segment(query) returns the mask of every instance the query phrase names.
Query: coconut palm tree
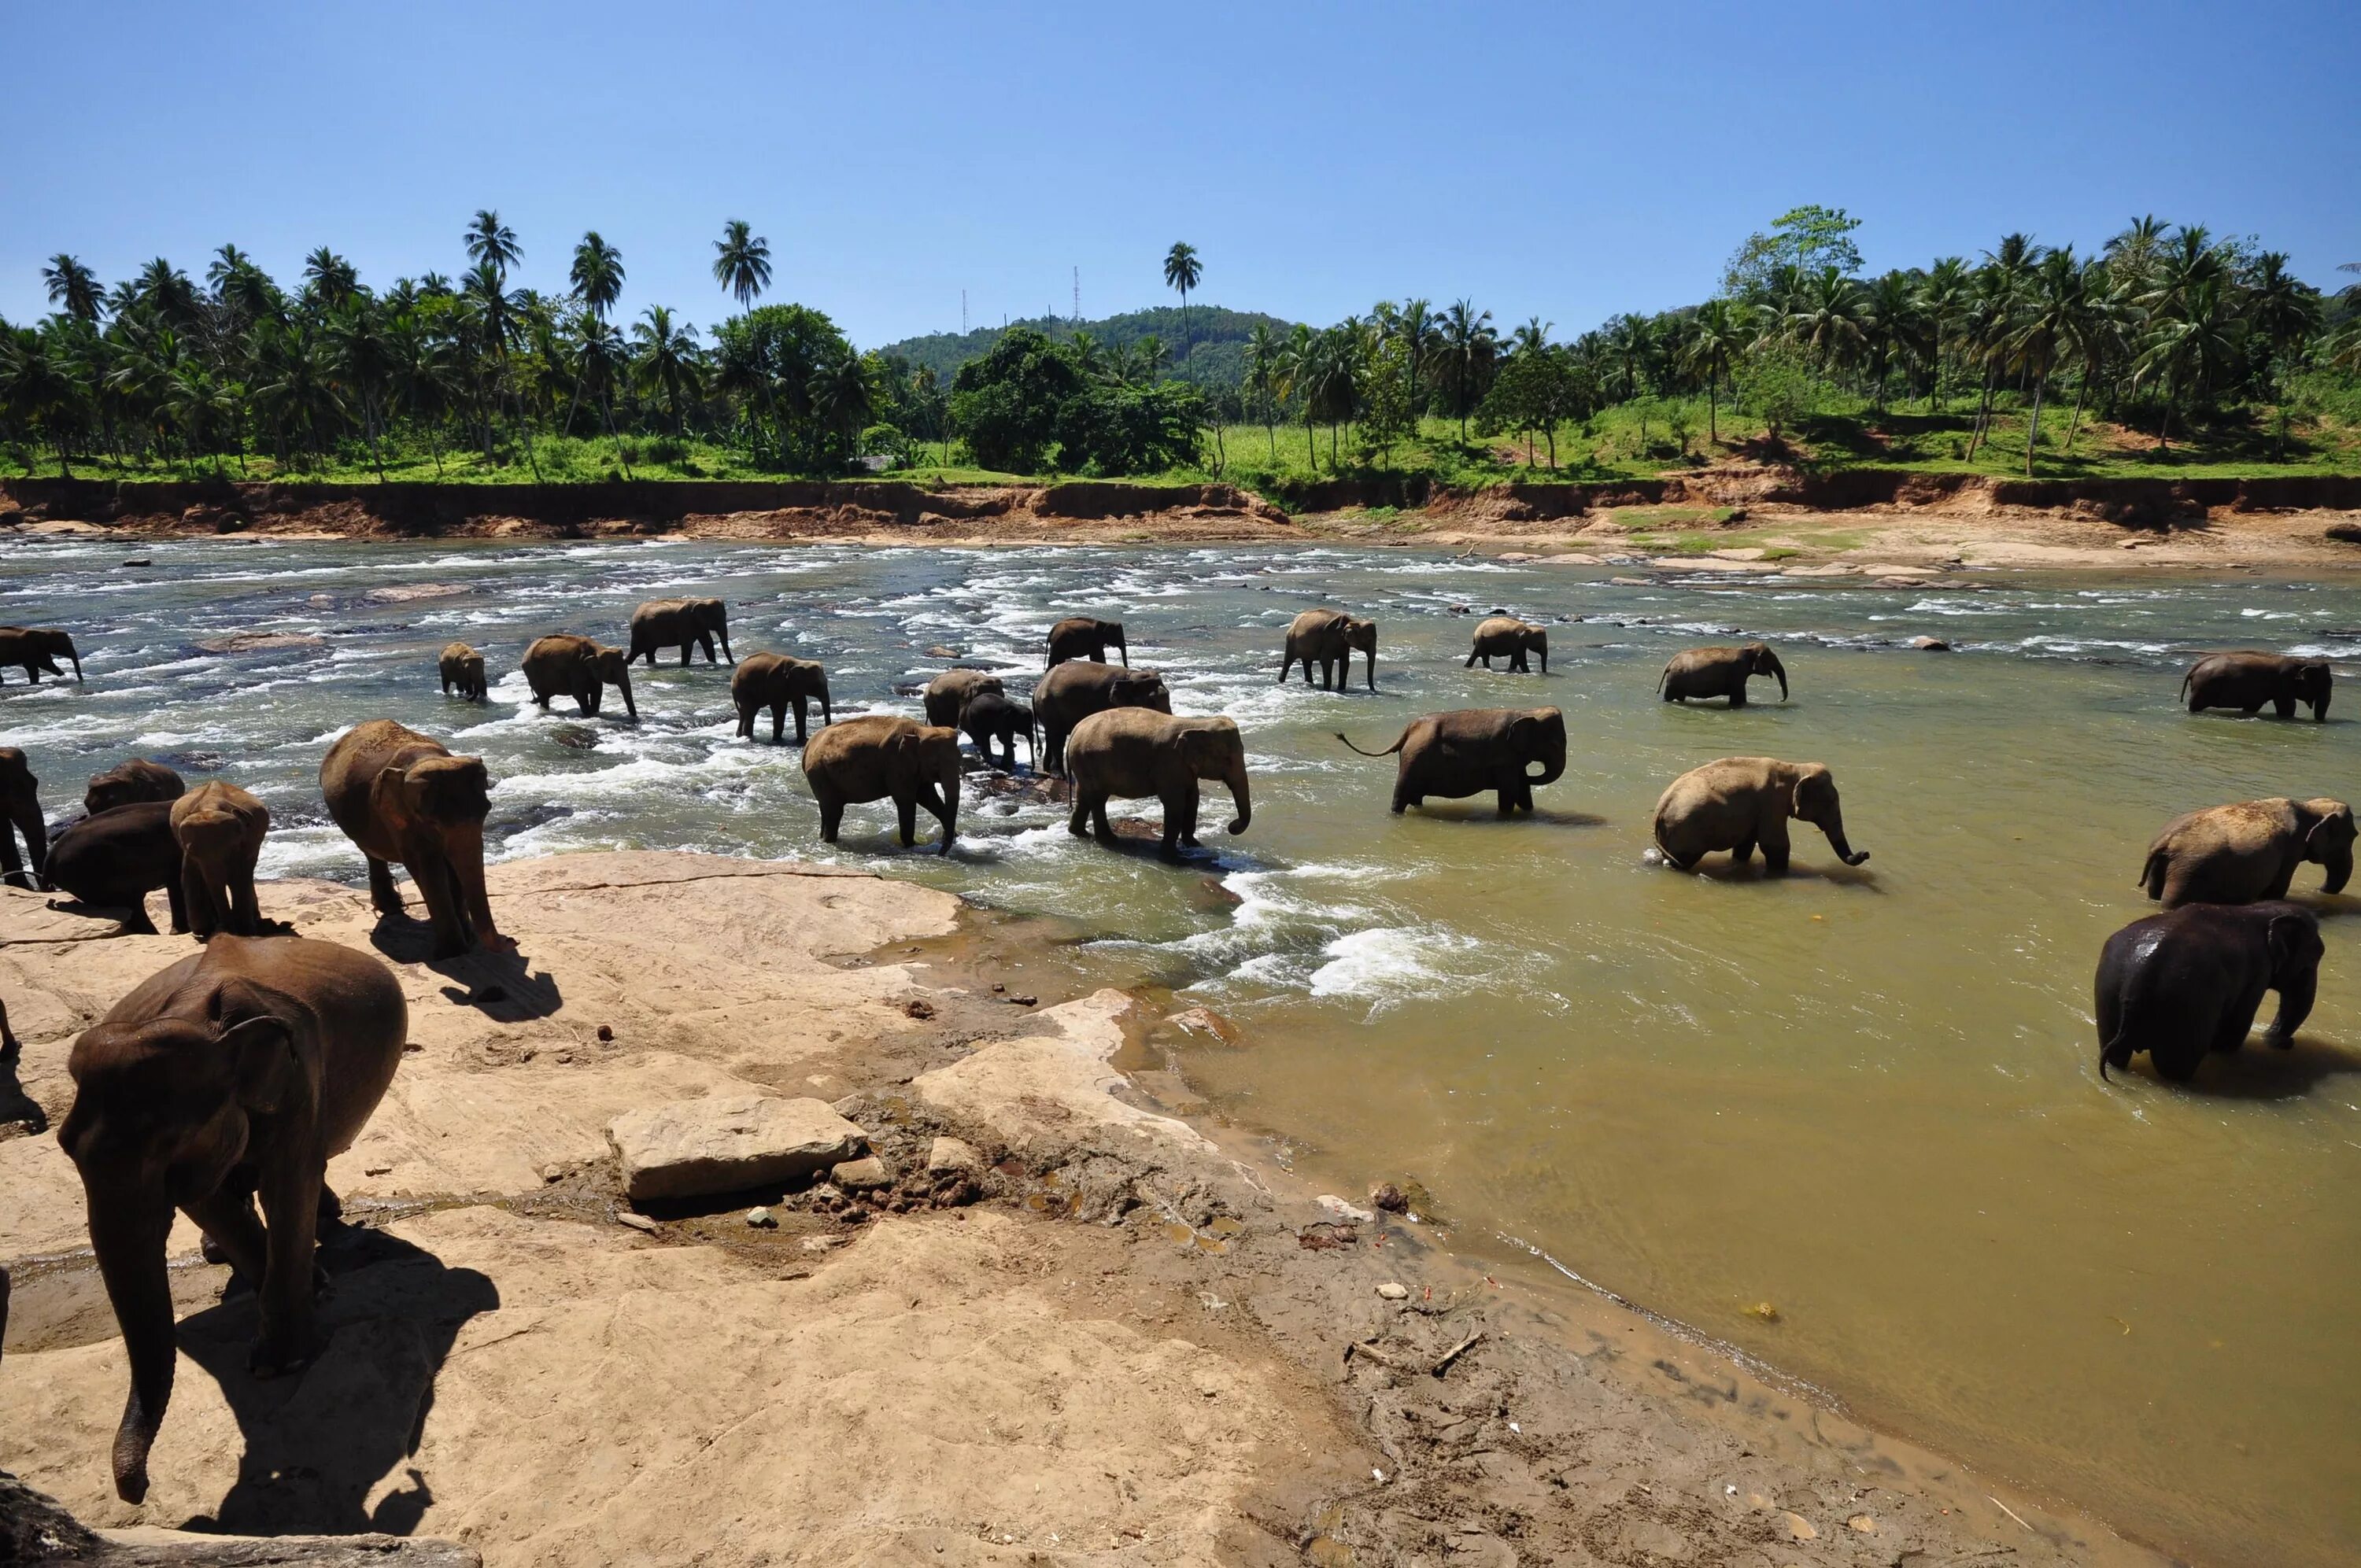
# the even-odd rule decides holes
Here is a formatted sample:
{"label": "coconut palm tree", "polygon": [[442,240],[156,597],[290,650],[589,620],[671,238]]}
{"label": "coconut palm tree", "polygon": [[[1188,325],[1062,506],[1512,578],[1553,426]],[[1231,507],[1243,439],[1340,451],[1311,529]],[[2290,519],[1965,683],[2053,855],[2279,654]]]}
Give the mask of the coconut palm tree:
{"label": "coconut palm tree", "polygon": [[1244,389],[1256,399],[1262,411],[1272,460],[1276,464],[1275,420],[1273,404],[1276,386],[1281,373],[1281,346],[1267,322],[1257,322],[1247,335]]}
{"label": "coconut palm tree", "polygon": [[2012,363],[2032,378],[2032,397],[2025,455],[2025,476],[2032,477],[2044,395],[2050,374],[2085,310],[2086,274],[2069,246],[2044,252],[2025,295],[2023,306],[2013,322],[2004,349]]}
{"label": "coconut palm tree", "polygon": [[1752,310],[1743,302],[1717,298],[1700,308],[1691,322],[1684,352],[1691,373],[1704,376],[1708,389],[1709,443],[1718,445],[1718,386],[1756,335]]}
{"label": "coconut palm tree", "polygon": [[2185,400],[2193,404],[2236,364],[2242,348],[2241,326],[2226,299],[2222,277],[2211,276],[2190,281],[2174,307],[2151,321],[2142,351],[2133,365],[2135,387],[2152,382],[2158,386],[2164,407],[2158,439],[2159,450],[2169,451],[2169,422],[2176,407]]}
{"label": "coconut palm tree", "polygon": [[1181,358],[1186,358],[1192,345],[1189,332],[1188,294],[1197,288],[1202,277],[1202,266],[1193,247],[1184,242],[1175,242],[1163,261],[1163,276],[1167,286],[1176,289],[1180,296],[1183,319],[1184,345]]}
{"label": "coconut palm tree", "polygon": [[1421,298],[1406,301],[1399,312],[1395,331],[1404,351],[1406,407],[1414,432],[1421,414],[1420,397],[1421,375],[1426,357],[1441,341],[1444,319],[1432,311],[1429,300]]}
{"label": "coconut palm tree", "polygon": [[1785,336],[1813,356],[1824,375],[1857,361],[1869,339],[1869,313],[1860,285],[1830,266],[1806,280],[1798,291],[1783,323]]}
{"label": "coconut palm tree", "polygon": [[303,272],[312,294],[331,312],[338,310],[359,291],[357,269],[353,264],[323,245],[306,258]]}
{"label": "coconut palm tree", "polygon": [[2128,322],[2126,309],[2114,287],[2110,264],[2094,258],[2081,264],[2082,278],[2078,307],[2067,316],[2059,353],[2059,363],[2073,362],[2079,368],[2078,389],[2061,452],[2070,455],[2088,395],[2103,369],[2117,358],[2126,339]]}
{"label": "coconut palm tree", "polygon": [[702,357],[694,333],[675,323],[668,308],[651,304],[642,321],[633,323],[631,331],[637,348],[633,372],[642,391],[653,398],[660,397],[668,411],[675,437],[684,428],[684,402],[702,396]]}
{"label": "coconut palm tree", "polygon": [[845,452],[856,454],[861,431],[870,422],[874,406],[874,393],[866,365],[847,346],[819,365],[811,375],[807,391],[813,415],[822,427],[843,440]]}
{"label": "coconut palm tree", "polygon": [[41,272],[49,302],[72,319],[93,323],[100,318],[103,302],[101,287],[93,271],[70,254],[60,253],[52,256]]}
{"label": "coconut palm tree", "polygon": [[1317,374],[1319,345],[1316,335],[1307,324],[1300,322],[1293,325],[1279,359],[1279,390],[1281,397],[1294,402],[1302,416],[1306,433],[1308,464],[1314,476],[1318,473],[1312,408],[1308,391]]}
{"label": "coconut palm tree", "polygon": [[[2246,282],[2246,310],[2249,334],[2261,350],[2263,378],[2275,401],[2284,402],[2283,381],[2287,365],[2319,329],[2322,317],[2319,292],[2293,277],[2287,269],[2288,258],[2284,253],[2266,252],[2257,257]],[[2279,455],[2284,458],[2285,420],[2279,422]]]}
{"label": "coconut palm tree", "polygon": [[522,250],[513,229],[502,223],[495,210],[478,209],[464,234],[464,241],[469,259],[480,268],[489,266],[497,288],[504,289],[507,273],[522,258]]}
{"label": "coconut palm tree", "polygon": [[767,287],[773,275],[766,238],[752,236],[747,220],[730,219],[725,225],[723,236],[713,245],[717,254],[711,269],[715,280],[737,299],[741,313],[751,310],[753,302]]}
{"label": "coconut palm tree", "polygon": [[428,438],[439,481],[445,475],[440,450],[441,421],[449,405],[452,389],[451,357],[452,343],[432,335],[414,313],[404,312],[387,321],[385,332],[390,401],[402,409]]}
{"label": "coconut palm tree", "polygon": [[1466,444],[1467,418],[1473,405],[1471,391],[1491,363],[1497,350],[1498,337],[1490,324],[1491,312],[1476,310],[1470,299],[1463,298],[1454,302],[1443,315],[1443,359],[1452,376],[1461,443]]}
{"label": "coconut palm tree", "polygon": [[603,240],[596,231],[588,231],[576,248],[569,272],[569,280],[577,295],[596,322],[605,323],[609,313],[619,295],[626,276],[620,251]]}
{"label": "coconut palm tree", "polygon": [[622,444],[613,418],[613,391],[629,359],[620,334],[606,321],[585,313],[576,320],[577,341],[573,352],[577,394],[587,390],[596,396],[609,436],[615,444],[618,460],[625,479],[632,477],[627,448]]}
{"label": "coconut palm tree", "polygon": [[1939,400],[1943,370],[1942,355],[1952,344],[1956,324],[1970,311],[1972,294],[1970,274],[1964,258],[1956,256],[1938,258],[1930,268],[1919,291],[1924,335],[1930,368],[1927,411],[1932,414]]}
{"label": "coconut palm tree", "polygon": [[379,438],[379,400],[392,362],[377,311],[370,301],[356,294],[347,296],[329,319],[327,333],[338,378],[357,401],[363,429],[380,483],[386,478]]}

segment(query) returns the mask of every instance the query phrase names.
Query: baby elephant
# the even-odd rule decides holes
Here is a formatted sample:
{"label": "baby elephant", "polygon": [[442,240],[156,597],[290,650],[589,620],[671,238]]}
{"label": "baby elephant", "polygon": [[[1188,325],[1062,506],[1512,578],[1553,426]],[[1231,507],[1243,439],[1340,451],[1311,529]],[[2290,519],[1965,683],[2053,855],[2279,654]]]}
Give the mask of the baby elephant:
{"label": "baby elephant", "polygon": [[1069,617],[1057,622],[1048,634],[1049,668],[1070,660],[1088,660],[1104,663],[1104,652],[1110,645],[1118,651],[1125,666],[1128,666],[1127,644],[1124,625],[1118,621],[1088,617]]}
{"label": "baby elephant", "polygon": [[1527,653],[1539,653],[1542,674],[1547,674],[1547,634],[1545,629],[1511,617],[1497,616],[1483,620],[1474,630],[1471,652],[1464,667],[1473,667],[1480,659],[1488,671],[1495,655],[1508,657],[1510,672],[1532,674]]}
{"label": "baby elephant", "polygon": [[1659,684],[1664,702],[1685,702],[1691,698],[1725,696],[1730,708],[1747,707],[1747,682],[1756,674],[1776,677],[1783,703],[1789,696],[1785,673],[1776,654],[1766,643],[1758,641],[1741,647],[1714,647],[1688,650],[1675,655],[1664,667]]}
{"label": "baby elephant", "polygon": [[922,805],[941,823],[940,854],[948,856],[954,839],[961,769],[955,729],[922,726],[904,717],[866,716],[830,725],[808,743],[802,756],[802,767],[820,811],[823,840],[835,844],[845,806],[891,797],[896,806],[901,843],[906,850],[916,843],[916,807]]}
{"label": "baby elephant", "polygon": [[438,665],[443,694],[448,696],[456,689],[462,698],[480,702],[488,699],[488,688],[485,660],[482,654],[463,641],[455,641],[446,645],[440,654]]}
{"label": "baby elephant", "polygon": [[956,728],[961,709],[968,701],[986,692],[1002,693],[1005,689],[1001,677],[980,670],[955,667],[932,678],[923,691],[923,704],[928,725]]}
{"label": "baby elephant", "polygon": [[[48,843],[46,823],[38,798],[38,779],[32,773],[23,751],[14,747],[0,747],[0,881],[29,890],[40,884],[47,859]],[[23,838],[25,860],[20,861],[16,839]]]}
{"label": "baby elephant", "polygon": [[2235,708],[2251,717],[2268,702],[2279,718],[2291,718],[2299,703],[2310,706],[2315,721],[2324,721],[2332,695],[2333,671],[2328,660],[2296,658],[2249,651],[2213,654],[2201,661],[2185,674],[2181,691],[2192,714],[2212,707]]}
{"label": "baby elephant", "polygon": [[0,667],[22,666],[30,683],[38,685],[43,673],[62,678],[63,672],[54,661],[61,656],[71,661],[76,681],[83,679],[78,654],[70,634],[61,630],[0,627]]}
{"label": "baby elephant", "polygon": [[1229,787],[1237,814],[1225,829],[1233,835],[1246,831],[1252,817],[1243,741],[1235,721],[1225,718],[1178,718],[1142,707],[1116,707],[1084,718],[1068,739],[1066,759],[1074,787],[1070,832],[1082,836],[1089,824],[1103,845],[1115,841],[1106,809],[1109,797],[1159,797],[1164,811],[1162,850],[1170,858],[1181,847],[1195,848],[1201,780],[1219,780]]}
{"label": "baby elephant", "polygon": [[119,806],[146,802],[169,802],[180,798],[186,791],[185,782],[173,769],[144,758],[133,758],[89,778],[84,798],[85,814],[94,815]]}
{"label": "baby elephant", "polygon": [[535,702],[545,711],[555,695],[572,696],[583,716],[598,715],[604,686],[613,685],[621,693],[630,718],[637,720],[626,652],[577,635],[561,633],[541,637],[528,647],[521,663]]}
{"label": "baby elephant", "polygon": [[1784,874],[1790,857],[1787,820],[1791,817],[1818,825],[1840,860],[1850,867],[1867,861],[1868,851],[1852,851],[1846,838],[1838,792],[1828,769],[1819,762],[1795,763],[1767,758],[1724,758],[1695,769],[1675,780],[1657,803],[1653,829],[1655,841],[1672,866],[1686,871],[1708,852],[1729,850],[1734,863],[1746,864],[1759,843],[1769,873]]}
{"label": "baby elephant", "polygon": [[1564,773],[1568,743],[1563,710],[1554,707],[1531,710],[1501,709],[1455,710],[1414,718],[1391,746],[1377,753],[1363,750],[1340,732],[1335,738],[1363,756],[1399,755],[1391,810],[1398,815],[1431,795],[1461,798],[1495,790],[1500,817],[1533,810],[1532,787],[1554,783]]}
{"label": "baby elephant", "polygon": [[248,938],[264,934],[257,901],[254,873],[271,817],[264,803],[247,790],[221,780],[204,783],[170,804],[169,817],[172,834],[181,850],[182,887],[192,932],[202,941],[221,931]]}
{"label": "baby elephant", "polygon": [[2236,904],[2285,898],[2297,867],[2307,860],[2325,866],[2322,893],[2341,893],[2352,874],[2356,830],[2353,811],[2345,803],[2324,797],[2303,801],[2277,797],[2222,806],[2186,814],[2169,822],[2150,847],[2138,883],[2170,909],[2188,904]]}
{"label": "baby elephant", "polygon": [[756,714],[765,707],[771,711],[774,744],[783,743],[785,714],[791,704],[795,714],[796,743],[806,743],[808,703],[816,700],[821,707],[824,723],[833,723],[829,685],[824,666],[815,662],[766,652],[752,654],[734,668],[730,685],[732,700],[739,717],[738,737],[752,740]]}
{"label": "baby elephant", "polygon": [[1367,655],[1368,690],[1374,691],[1374,670],[1377,642],[1377,622],[1334,610],[1308,609],[1296,616],[1285,634],[1280,682],[1283,685],[1297,662],[1302,663],[1306,685],[1312,684],[1313,662],[1320,663],[1320,688],[1342,690],[1348,688],[1351,656],[1356,648]]}
{"label": "baby elephant", "polygon": [[[1015,773],[1014,739],[1018,733],[1027,737],[1029,761],[1037,771],[1040,764],[1040,749],[1033,708],[1010,699],[1002,692],[994,691],[976,694],[964,704],[956,727],[966,734],[987,766],[996,765],[1001,772]],[[990,744],[996,740],[1001,749],[1001,761],[994,764]]]}
{"label": "baby elephant", "polygon": [[167,894],[173,933],[189,930],[181,872],[181,854],[171,827],[172,802],[142,802],[105,810],[71,824],[51,845],[47,871],[50,885],[93,907],[123,910],[122,934],[154,935],[157,931],[145,907],[145,894],[161,887]]}
{"label": "baby elephant", "polygon": [[2272,1046],[2285,1050],[2312,1006],[2323,946],[2313,915],[2284,901],[2235,905],[2196,905],[2135,921],[2109,938],[2099,960],[2094,997],[2103,1080],[2111,1067],[2125,1069],[2136,1052],[2147,1050],[2158,1073],[2172,1081],[2187,1080],[2208,1052],[2241,1049],[2267,989],[2279,992],[2279,1011],[2266,1036]]}

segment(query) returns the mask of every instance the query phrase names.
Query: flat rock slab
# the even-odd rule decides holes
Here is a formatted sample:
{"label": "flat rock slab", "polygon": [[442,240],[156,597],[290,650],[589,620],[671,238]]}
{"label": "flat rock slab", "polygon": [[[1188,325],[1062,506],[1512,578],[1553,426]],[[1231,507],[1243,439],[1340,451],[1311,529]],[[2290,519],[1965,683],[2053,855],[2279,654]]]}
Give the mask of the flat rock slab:
{"label": "flat rock slab", "polygon": [[317,1535],[269,1537],[224,1536],[148,1528],[104,1532],[103,1554],[93,1560],[107,1568],[145,1568],[148,1565],[198,1568],[482,1568],[480,1552],[454,1541],[370,1533],[344,1536]]}
{"label": "flat rock slab", "polygon": [[856,1158],[866,1149],[866,1135],[820,1100],[717,1094],[627,1112],[609,1124],[609,1139],[620,1161],[627,1196],[634,1201],[694,1198],[797,1180]]}

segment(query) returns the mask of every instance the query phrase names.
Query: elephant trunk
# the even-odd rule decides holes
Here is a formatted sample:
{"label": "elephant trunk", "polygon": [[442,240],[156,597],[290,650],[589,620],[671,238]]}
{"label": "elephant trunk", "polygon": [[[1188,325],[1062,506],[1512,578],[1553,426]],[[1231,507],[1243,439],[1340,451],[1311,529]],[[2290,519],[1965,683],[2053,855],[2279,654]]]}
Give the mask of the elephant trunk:
{"label": "elephant trunk", "polygon": [[112,1192],[86,1185],[90,1229],[104,1283],[125,1342],[132,1382],[113,1448],[113,1473],[117,1497],[135,1505],[144,1500],[148,1486],[148,1459],[171,1395],[176,1365],[173,1307],[164,1258],[172,1211],[159,1194]]}
{"label": "elephant trunk", "polygon": [[1551,749],[1541,760],[1542,771],[1538,773],[1528,773],[1524,775],[1528,783],[1537,785],[1545,785],[1555,783],[1563,774],[1566,762],[1566,750],[1563,738],[1558,738]]}
{"label": "elephant trunk", "polygon": [[1236,815],[1227,826],[1226,831],[1233,835],[1241,834],[1250,827],[1252,816],[1250,792],[1242,751],[1225,771],[1224,782],[1233,798]]}
{"label": "elephant trunk", "polygon": [[1543,634],[1534,638],[1534,645],[1540,658],[1540,673],[1545,675],[1548,672],[1548,646],[1547,636]]}
{"label": "elephant trunk", "polygon": [[490,945],[500,938],[489,905],[484,869],[482,822],[478,820],[453,824],[444,842],[455,886],[454,890],[465,921],[472,926],[477,945]]}
{"label": "elephant trunk", "polygon": [[[65,642],[64,650],[72,665],[76,680],[80,682],[84,679],[77,651],[70,640]],[[2323,698],[2320,706],[2321,713],[2324,716],[2325,702]]]}
{"label": "elephant trunk", "polygon": [[1121,656],[1123,666],[1128,669],[1127,643],[1122,632],[1118,631],[1112,641]]}
{"label": "elephant trunk", "polygon": [[636,707],[629,671],[627,666],[617,679],[616,684],[625,702],[628,715],[634,722],[637,718]]}
{"label": "elephant trunk", "polygon": [[1767,670],[1776,677],[1781,690],[1781,700],[1785,703],[1789,695],[1787,679],[1784,665],[1774,654],[1768,657],[1766,663]]}
{"label": "elephant trunk", "polygon": [[2306,965],[2300,974],[2283,974],[2278,977],[2276,987],[2279,994],[2279,1009],[2266,1035],[2269,1043],[2280,1048],[2291,1047],[2296,1029],[2301,1026],[2311,1012],[2316,993],[2317,966]]}
{"label": "elephant trunk", "polygon": [[1831,847],[1847,866],[1857,866],[1870,859],[1869,852],[1852,850],[1846,837],[1840,810],[1831,809],[1819,824]]}
{"label": "elephant trunk", "polygon": [[2331,850],[2322,860],[2326,872],[2322,889],[2323,893],[2333,894],[2342,892],[2350,879],[2353,869],[2353,847],[2349,842]]}
{"label": "elephant trunk", "polygon": [[37,804],[27,799],[15,807],[11,815],[16,829],[25,840],[27,857],[32,875],[32,886],[43,885],[48,850],[45,822]]}

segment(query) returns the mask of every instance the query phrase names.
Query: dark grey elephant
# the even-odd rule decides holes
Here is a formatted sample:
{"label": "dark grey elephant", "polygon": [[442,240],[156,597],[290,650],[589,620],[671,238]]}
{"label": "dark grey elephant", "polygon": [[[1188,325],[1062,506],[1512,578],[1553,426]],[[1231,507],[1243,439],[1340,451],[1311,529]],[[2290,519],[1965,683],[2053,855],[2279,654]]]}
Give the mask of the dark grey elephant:
{"label": "dark grey elephant", "polygon": [[1146,708],[1112,708],[1087,718],[1072,733],[1070,749],[1073,785],[1070,831],[1079,836],[1092,830],[1102,844],[1115,841],[1106,806],[1110,798],[1159,798],[1163,807],[1162,850],[1169,857],[1182,847],[1196,848],[1201,780],[1220,781],[1228,787],[1237,813],[1225,830],[1234,835],[1245,832],[1251,824],[1251,803],[1242,737],[1235,722],[1227,718],[1178,718]]}
{"label": "dark grey elephant", "polygon": [[1056,622],[1048,635],[1049,668],[1071,660],[1088,660],[1104,663],[1107,647],[1117,649],[1125,666],[1128,666],[1127,645],[1122,622],[1086,617],[1071,617]]}
{"label": "dark grey elephant", "polygon": [[1398,815],[1427,797],[1461,798],[1495,790],[1501,817],[1533,809],[1532,788],[1557,781],[1566,762],[1567,737],[1563,710],[1552,707],[1534,709],[1470,709],[1428,715],[1413,719],[1393,745],[1381,751],[1366,751],[1339,732],[1335,738],[1364,756],[1399,755],[1391,810]]}
{"label": "dark grey elephant", "polygon": [[1070,732],[1087,716],[1115,707],[1137,707],[1170,713],[1170,696],[1161,675],[1155,671],[1110,668],[1100,663],[1079,662],[1060,665],[1046,674],[1036,686],[1032,706],[1040,728],[1044,763],[1048,772],[1062,773],[1065,740]]}
{"label": "dark grey elephant", "polygon": [[[0,747],[0,881],[30,891],[41,883],[46,863],[48,843],[45,819],[38,799],[38,780],[31,772],[24,751],[15,747]],[[20,860],[16,842],[20,835],[24,843],[24,860]]]}
{"label": "dark grey elephant", "polygon": [[[1020,734],[1026,738],[1033,765],[1038,771],[1041,762],[1039,736],[1033,708],[1010,699],[1002,692],[981,692],[964,703],[956,727],[966,734],[987,766],[997,766],[1002,772],[1015,773],[1014,739]],[[994,762],[992,745],[996,740],[1002,753],[997,764]]]}
{"label": "dark grey elephant", "polygon": [[62,630],[12,627],[0,627],[0,668],[15,665],[24,669],[31,684],[38,684],[42,674],[62,677],[63,672],[54,661],[61,656],[71,662],[76,681],[83,679],[77,651],[69,633]]}
{"label": "dark grey elephant", "polygon": [[144,758],[133,758],[90,777],[84,795],[85,814],[93,815],[118,806],[154,801],[169,802],[180,798],[186,791],[185,783],[174,769]]}
{"label": "dark grey elephant", "polygon": [[1683,651],[1667,663],[1659,682],[1664,702],[1685,702],[1690,698],[1726,697],[1731,708],[1747,706],[1747,682],[1755,675],[1775,676],[1779,684],[1782,702],[1788,698],[1787,674],[1775,652],[1765,642],[1758,641],[1739,647],[1712,647]]}
{"label": "dark grey elephant", "polygon": [[2093,992],[2103,1080],[2110,1068],[2127,1068],[2134,1054],[2147,1050],[2158,1073],[2171,1081],[2187,1080],[2208,1054],[2241,1049],[2266,991],[2278,991],[2280,1006],[2266,1037],[2274,1047],[2288,1049],[2313,1003],[2323,946],[2313,914],[2292,904],[2273,901],[2237,905],[2197,904],[2133,922],[2108,938],[2099,961]]}
{"label": "dark grey elephant", "polygon": [[940,855],[949,855],[955,838],[961,772],[956,729],[921,725],[899,716],[863,716],[827,727],[805,748],[801,763],[820,813],[823,840],[836,843],[845,806],[891,798],[896,807],[900,841],[905,849],[916,845],[916,809],[922,806],[941,823]]}
{"label": "dark grey elephant", "polygon": [[2314,721],[2324,721],[2330,704],[2334,675],[2328,660],[2304,659],[2249,651],[2215,653],[2201,661],[2185,674],[2181,691],[2192,714],[2210,707],[2235,708],[2251,717],[2268,702],[2280,718],[2291,718],[2299,703],[2310,706]]}
{"label": "dark grey elephant", "polygon": [[1493,657],[1506,657],[1511,673],[1532,673],[1527,654],[1538,654],[1542,674],[1547,674],[1548,652],[1547,630],[1509,616],[1495,616],[1483,620],[1474,629],[1471,652],[1465,665],[1471,668],[1480,660],[1486,669],[1491,670]]}
{"label": "dark grey elephant", "polygon": [[981,670],[956,667],[933,677],[925,687],[922,699],[928,724],[939,727],[957,727],[961,711],[967,701],[986,692],[1000,693],[1005,690],[1001,677]]}
{"label": "dark grey elephant", "polygon": [[678,646],[681,666],[689,664],[692,647],[701,647],[709,663],[716,663],[715,642],[718,638],[723,656],[735,663],[730,650],[725,601],[711,598],[651,599],[638,606],[631,616],[627,660],[636,661],[643,655],[653,668],[659,650]]}

